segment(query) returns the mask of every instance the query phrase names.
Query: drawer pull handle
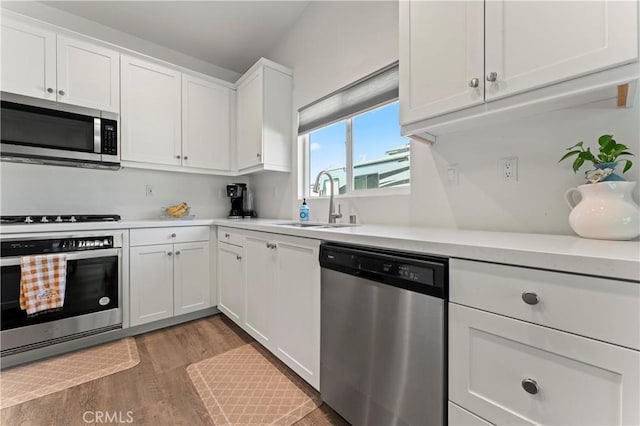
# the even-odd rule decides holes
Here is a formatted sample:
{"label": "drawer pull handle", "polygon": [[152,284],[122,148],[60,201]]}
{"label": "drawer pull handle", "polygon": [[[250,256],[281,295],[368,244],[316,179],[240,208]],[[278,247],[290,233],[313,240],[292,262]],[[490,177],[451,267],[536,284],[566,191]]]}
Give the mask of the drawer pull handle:
{"label": "drawer pull handle", "polygon": [[236,259],[239,261],[243,258],[239,255],[236,255]]}
{"label": "drawer pull handle", "polygon": [[169,256],[172,256],[173,253],[171,252],[167,252],[168,257]]}
{"label": "drawer pull handle", "polygon": [[173,232],[171,235],[172,238],[175,238],[176,236],[175,232],[174,234]]}
{"label": "drawer pull handle", "polygon": [[225,238],[229,238],[230,236],[230,234],[226,233],[224,235]]}
{"label": "drawer pull handle", "polygon": [[531,305],[535,305],[539,303],[539,298],[537,294],[532,292],[523,292],[521,296],[522,299],[526,304]]}
{"label": "drawer pull handle", "polygon": [[522,380],[521,384],[524,390],[528,393],[532,395],[534,395],[538,393],[539,392],[539,388],[537,382],[531,378],[527,378]]}

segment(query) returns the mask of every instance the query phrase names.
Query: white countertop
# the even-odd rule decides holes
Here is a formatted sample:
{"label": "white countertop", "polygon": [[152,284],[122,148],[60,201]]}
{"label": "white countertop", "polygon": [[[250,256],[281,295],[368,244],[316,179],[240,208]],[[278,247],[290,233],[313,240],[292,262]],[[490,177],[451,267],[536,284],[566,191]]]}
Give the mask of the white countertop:
{"label": "white countertop", "polygon": [[0,235],[39,232],[122,229],[176,226],[209,226],[214,225],[269,232],[330,241],[372,246],[458,258],[484,261],[631,280],[640,282],[640,241],[606,241],[585,239],[575,236],[518,233],[371,225],[362,225],[334,228],[303,228],[281,225],[292,220],[253,219],[195,219],[191,220],[145,220],[98,223],[9,225],[0,227]]}

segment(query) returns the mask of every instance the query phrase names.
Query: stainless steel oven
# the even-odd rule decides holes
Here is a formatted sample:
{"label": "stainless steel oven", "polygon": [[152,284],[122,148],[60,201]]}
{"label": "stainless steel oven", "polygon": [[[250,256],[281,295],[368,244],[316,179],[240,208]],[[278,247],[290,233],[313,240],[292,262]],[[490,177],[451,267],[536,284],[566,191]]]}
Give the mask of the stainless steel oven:
{"label": "stainless steel oven", "polygon": [[[0,334],[1,356],[8,355],[106,331],[122,328],[122,231],[99,232],[19,234],[15,236],[7,235],[2,237],[0,256],[1,285],[0,314],[1,330]],[[67,257],[66,291],[63,307],[57,310],[29,316],[19,306],[21,270],[20,265],[21,257],[30,255],[64,253]]]}

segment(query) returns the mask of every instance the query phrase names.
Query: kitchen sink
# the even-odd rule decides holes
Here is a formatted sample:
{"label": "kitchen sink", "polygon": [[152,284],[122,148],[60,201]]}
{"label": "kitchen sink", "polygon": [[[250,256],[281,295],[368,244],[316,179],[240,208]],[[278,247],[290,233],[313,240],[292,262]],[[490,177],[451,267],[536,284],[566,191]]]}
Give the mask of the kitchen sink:
{"label": "kitchen sink", "polygon": [[290,222],[286,223],[280,223],[276,225],[283,226],[290,226],[304,228],[336,228],[343,227],[356,226],[353,224],[331,223],[319,223],[297,222]]}

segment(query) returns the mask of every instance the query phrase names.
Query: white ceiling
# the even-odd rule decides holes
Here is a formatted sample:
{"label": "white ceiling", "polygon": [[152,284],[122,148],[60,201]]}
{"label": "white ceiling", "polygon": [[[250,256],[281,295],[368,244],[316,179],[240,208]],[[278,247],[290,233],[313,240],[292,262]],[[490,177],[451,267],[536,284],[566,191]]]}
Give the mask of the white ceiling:
{"label": "white ceiling", "polygon": [[242,0],[230,1],[213,1],[45,1],[48,5],[85,18],[157,44],[176,50],[188,55],[236,72],[242,73],[261,57],[266,55],[300,16],[310,1],[246,1]]}

